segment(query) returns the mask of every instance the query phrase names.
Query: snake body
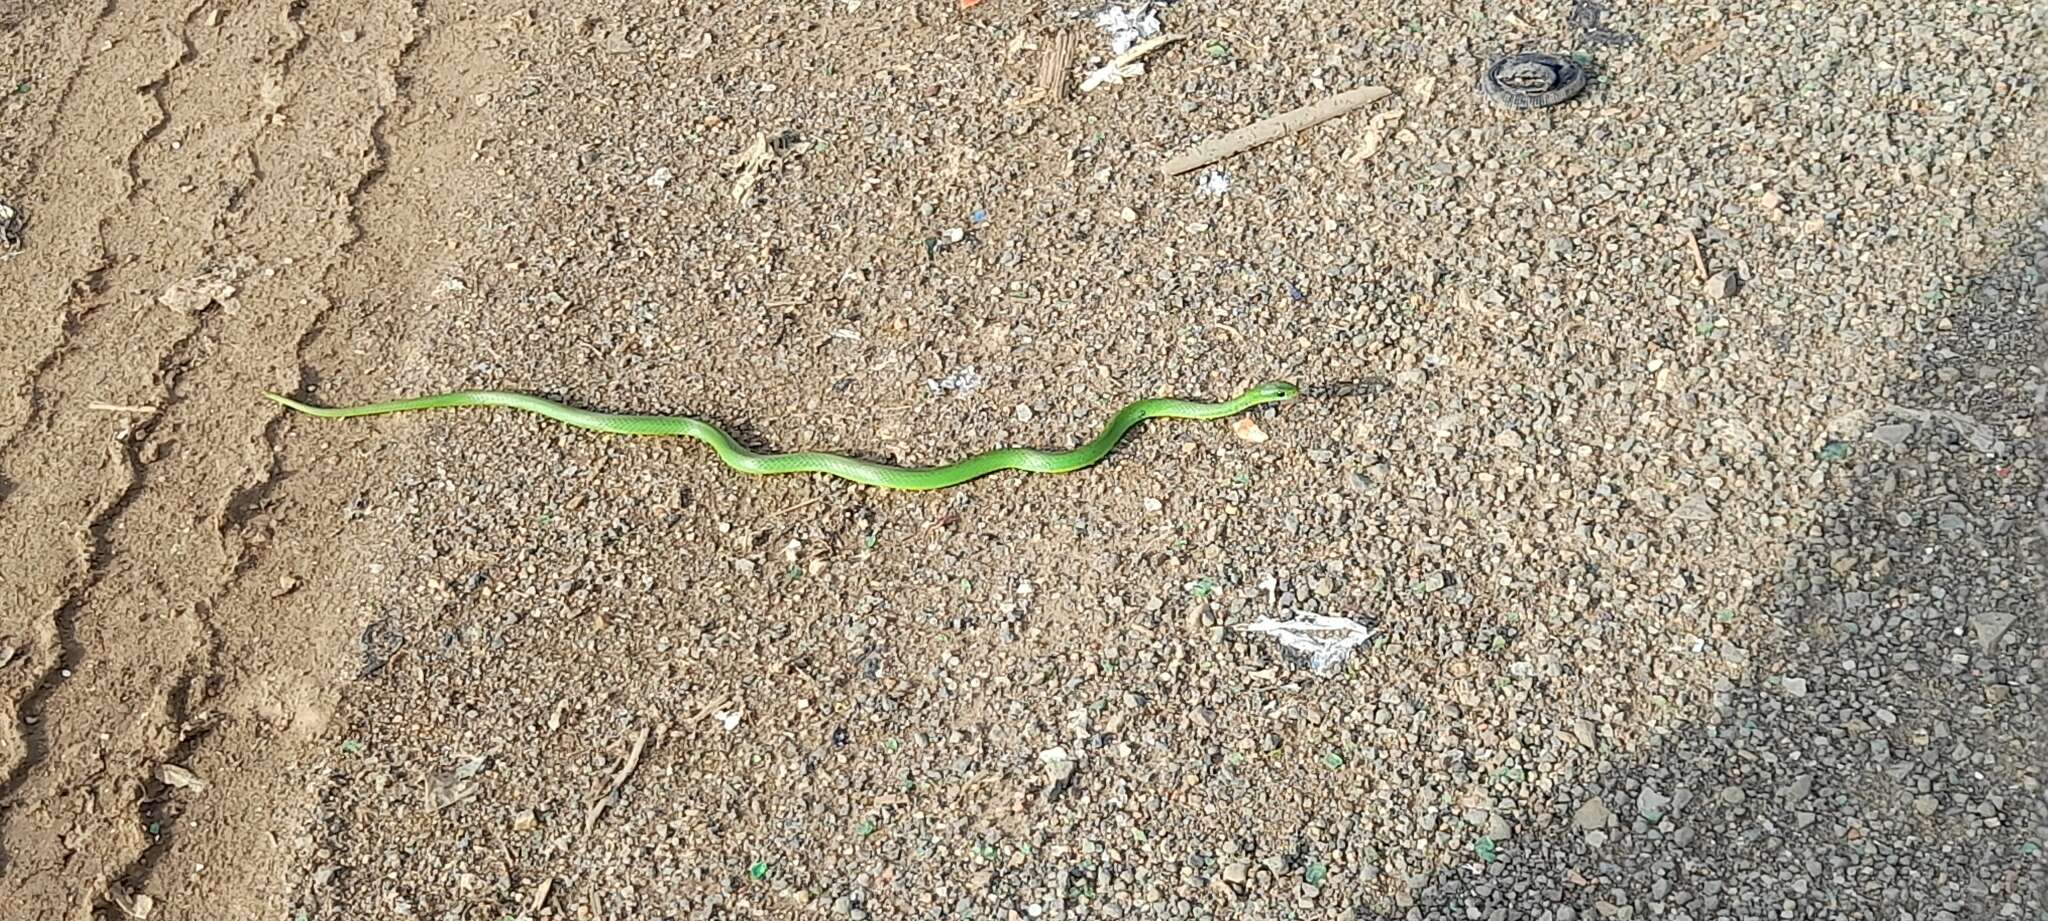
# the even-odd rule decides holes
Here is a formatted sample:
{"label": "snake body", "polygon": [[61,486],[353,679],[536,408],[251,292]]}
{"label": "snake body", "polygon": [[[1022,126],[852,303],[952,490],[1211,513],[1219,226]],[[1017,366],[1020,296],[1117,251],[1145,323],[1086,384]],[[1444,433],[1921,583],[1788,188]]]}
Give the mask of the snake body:
{"label": "snake body", "polygon": [[1113,450],[1130,428],[1153,417],[1210,420],[1234,416],[1260,405],[1293,399],[1299,392],[1292,383],[1268,380],[1223,403],[1173,399],[1144,399],[1131,403],[1115,414],[1101,434],[1077,448],[1056,452],[1024,448],[998,448],[940,467],[906,468],[825,452],[763,454],[747,449],[717,427],[692,417],[614,414],[582,410],[539,397],[508,391],[462,391],[373,404],[334,408],[314,406],[272,392],[265,397],[298,412],[322,418],[338,419],[423,409],[475,406],[507,407],[534,413],[575,427],[603,433],[646,436],[685,436],[705,443],[732,469],[754,475],[821,473],[872,486],[909,491],[938,489],[956,485],[999,471],[1011,469],[1043,473],[1065,473],[1092,466]]}

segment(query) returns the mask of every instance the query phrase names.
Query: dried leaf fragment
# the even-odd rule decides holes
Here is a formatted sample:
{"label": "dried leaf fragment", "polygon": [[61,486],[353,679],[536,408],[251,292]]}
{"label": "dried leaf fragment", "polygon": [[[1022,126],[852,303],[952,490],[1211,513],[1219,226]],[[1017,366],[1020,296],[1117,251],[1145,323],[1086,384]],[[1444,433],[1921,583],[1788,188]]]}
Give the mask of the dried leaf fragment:
{"label": "dried leaf fragment", "polygon": [[208,786],[207,782],[191,771],[179,765],[167,763],[160,765],[157,778],[167,786],[196,793],[203,792]]}
{"label": "dried leaf fragment", "polygon": [[216,304],[226,304],[237,291],[228,270],[214,270],[170,285],[159,296],[158,303],[178,313],[189,315],[198,313]]}

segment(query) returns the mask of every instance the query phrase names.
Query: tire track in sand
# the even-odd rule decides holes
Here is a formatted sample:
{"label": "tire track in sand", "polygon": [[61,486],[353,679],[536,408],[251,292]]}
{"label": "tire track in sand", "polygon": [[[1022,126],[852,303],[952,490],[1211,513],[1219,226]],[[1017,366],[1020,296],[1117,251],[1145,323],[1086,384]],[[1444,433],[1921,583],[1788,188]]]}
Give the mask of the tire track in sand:
{"label": "tire track in sand", "polygon": [[[0,901],[42,918],[91,912],[113,879],[139,872],[165,839],[150,841],[136,815],[162,811],[148,778],[165,758],[189,755],[209,727],[204,712],[221,680],[217,612],[243,556],[208,527],[242,479],[219,474],[269,460],[262,432],[274,416],[268,404],[249,400],[270,365],[290,360],[307,322],[298,293],[314,285],[289,266],[324,265],[347,235],[292,233],[303,213],[246,223],[230,214],[261,198],[257,150],[273,148],[279,162],[311,165],[279,172],[284,188],[268,197],[292,204],[353,188],[362,169],[322,156],[302,125],[264,137],[280,112],[238,72],[270,50],[281,70],[307,43],[289,14],[266,20],[247,12],[196,27],[197,4],[187,8],[177,52],[147,81],[127,85],[155,104],[155,117],[135,133],[119,198],[95,223],[104,249],[82,303],[64,302],[66,335],[38,365],[29,417],[0,448],[0,469],[16,485],[0,530],[0,548],[27,562],[8,578],[11,610],[48,611],[27,653],[41,674],[17,710],[20,737],[0,792],[0,846],[9,862],[0,878]],[[181,315],[157,303],[153,293],[204,272],[226,272],[243,282],[232,302]],[[317,87],[334,97],[324,112],[338,136],[381,110],[332,89],[330,72]],[[76,465],[81,450],[94,447],[110,456],[93,477],[48,475]],[[157,407],[132,422],[84,409],[92,400]],[[95,109],[90,95],[122,83],[88,73],[79,79],[80,118]],[[67,555],[38,536],[82,518],[77,544]],[[240,181],[217,183],[222,166],[242,166]],[[52,150],[51,157],[91,158],[90,150]],[[365,42],[356,54],[374,57],[377,45]]]}

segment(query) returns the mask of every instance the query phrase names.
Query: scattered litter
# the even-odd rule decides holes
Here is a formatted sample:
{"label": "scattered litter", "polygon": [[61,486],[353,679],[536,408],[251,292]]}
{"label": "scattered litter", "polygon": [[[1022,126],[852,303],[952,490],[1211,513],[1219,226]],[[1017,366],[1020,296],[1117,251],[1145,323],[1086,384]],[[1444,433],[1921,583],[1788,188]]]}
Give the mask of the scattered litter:
{"label": "scattered litter", "polygon": [[957,397],[965,397],[982,387],[986,381],[973,366],[969,366],[951,372],[941,379],[928,379],[924,382],[932,394],[937,395],[949,393]]}
{"label": "scattered litter", "polygon": [[1125,79],[1141,75],[1146,71],[1142,59],[1168,46],[1185,39],[1186,35],[1166,34],[1153,37],[1122,52],[1084,79],[1080,87],[1083,92],[1091,92],[1103,85],[1120,83]]}
{"label": "scattered litter", "polygon": [[1082,81],[1080,88],[1083,92],[1092,92],[1104,85],[1121,84],[1125,79],[1142,75],[1145,67],[1140,63],[1122,65],[1106,65],[1093,72]]}
{"label": "scattered litter", "polygon": [[1049,800],[1060,794],[1071,781],[1077,770],[1077,763],[1064,747],[1055,747],[1040,752],[1039,757],[1046,773],[1046,783],[1043,789],[1043,796]]}
{"label": "scattered litter", "polygon": [[785,131],[772,136],[766,133],[757,133],[752,143],[728,161],[727,169],[734,177],[731,195],[735,204],[745,205],[753,200],[753,191],[765,173],[779,169],[787,157],[808,152],[814,145],[809,142],[797,140],[795,133]]}
{"label": "scattered litter", "polygon": [[603,48],[607,53],[616,54],[631,54],[636,50],[632,39],[629,26],[620,24],[607,29],[600,33],[603,40]]}
{"label": "scattered litter", "polygon": [[1140,42],[1159,33],[1162,27],[1149,2],[1131,7],[1109,6],[1096,15],[1094,23],[1109,36],[1112,53],[1120,55]]}
{"label": "scattered litter", "polygon": [[108,898],[124,915],[137,921],[145,921],[154,911],[155,901],[152,897],[144,893],[131,893],[123,886],[117,883],[108,888]]}
{"label": "scattered litter", "polygon": [[[743,712],[743,708],[731,694],[722,694],[713,698],[699,701],[690,713],[683,718],[683,722],[692,723],[712,718],[720,712],[728,710]],[[811,503],[800,503],[796,508]]]}
{"label": "scattered litter", "polygon": [[1698,494],[1688,495],[1668,516],[1673,519],[1692,521],[1708,521],[1717,517],[1717,513],[1705,497]]}
{"label": "scattered litter", "polygon": [[1360,147],[1347,158],[1347,165],[1356,166],[1373,157],[1381,147],[1386,136],[1391,133],[1405,115],[1405,109],[1393,109],[1375,114],[1368,124],[1363,136]]}
{"label": "scattered litter", "polygon": [[479,774],[489,764],[490,756],[485,754],[475,756],[457,767],[453,772],[453,776],[458,779],[469,779]]}
{"label": "scattered litter", "polygon": [[775,158],[765,133],[757,133],[753,143],[729,161],[728,168],[735,173],[731,194],[735,204],[743,204],[748,200],[763,171],[775,164]]}
{"label": "scattered litter", "polygon": [[1219,170],[1213,170],[1203,174],[1198,178],[1196,189],[1199,194],[1214,196],[1221,196],[1229,190],[1231,183],[1229,175]]}
{"label": "scattered litter", "polygon": [[1310,670],[1320,675],[1332,674],[1350,657],[1352,650],[1374,635],[1375,631],[1363,624],[1348,618],[1320,615],[1313,615],[1286,621],[1278,621],[1268,618],[1236,626],[1240,631],[1272,635],[1284,647],[1308,654]]}
{"label": "scattered litter", "polygon": [[674,178],[674,172],[665,166],[657,169],[644,180],[644,185],[653,188],[665,188]]}
{"label": "scattered litter", "polygon": [[1179,175],[1252,148],[1295,133],[1357,109],[1391,95],[1391,90],[1381,86],[1372,86],[1347,91],[1299,108],[1273,116],[1195,146],[1167,160],[1160,169],[1167,175]]}
{"label": "scattered litter", "polygon": [[1727,39],[1727,33],[1717,25],[1698,33],[1689,46],[1681,48],[1672,54],[1672,61],[1678,67],[1685,68],[1690,67],[1706,56],[1720,49]]}
{"label": "scattered litter", "polygon": [[440,811],[473,798],[480,792],[480,784],[474,779],[489,763],[489,754],[484,754],[467,760],[446,774],[437,776],[430,782],[427,793],[428,804],[433,811]]}
{"label": "scattered litter", "polygon": [[1072,33],[1060,33],[1041,46],[1039,64],[1033,91],[1015,104],[1026,105],[1041,102],[1059,103],[1070,97],[1069,83],[1072,69],[1078,50],[1078,40]]}
{"label": "scattered litter", "polygon": [[181,766],[167,763],[159,766],[158,779],[167,786],[196,793],[203,792],[209,785],[193,772]]}
{"label": "scattered litter", "polygon": [[1739,276],[1731,270],[1724,269],[1713,273],[1707,278],[1703,286],[1704,293],[1711,299],[1720,300],[1731,296],[1740,290],[1742,285]]}
{"label": "scattered litter", "polygon": [[215,269],[173,284],[164,290],[158,298],[158,303],[178,313],[189,315],[196,314],[216,304],[226,306],[236,292],[232,272],[226,269]]}
{"label": "scattered litter", "polygon": [[0,248],[12,249],[19,248],[23,242],[24,221],[19,211],[3,200],[0,200]]}
{"label": "scattered litter", "polygon": [[714,712],[714,717],[727,732],[732,731],[738,727],[742,720],[743,712],[736,710]]}
{"label": "scattered litter", "polygon": [[651,726],[643,726],[634,739],[628,754],[611,780],[605,792],[590,804],[587,810],[583,830],[587,835],[598,820],[616,799],[619,791],[637,768],[653,731]]}
{"label": "scattered litter", "polygon": [[1881,443],[1891,448],[1901,447],[1916,431],[1915,425],[1911,423],[1894,423],[1880,426],[1870,432],[1868,437]]}
{"label": "scattered litter", "polygon": [[1251,417],[1241,417],[1231,423],[1231,431],[1236,438],[1248,444],[1258,444],[1264,442],[1269,438]]}
{"label": "scattered litter", "polygon": [[1976,450],[1993,454],[2002,453],[2006,446],[1993,433],[1991,428],[1965,413],[1945,410],[1922,410],[1890,404],[1883,410],[1891,415],[1922,422],[1937,420],[1949,425]]}

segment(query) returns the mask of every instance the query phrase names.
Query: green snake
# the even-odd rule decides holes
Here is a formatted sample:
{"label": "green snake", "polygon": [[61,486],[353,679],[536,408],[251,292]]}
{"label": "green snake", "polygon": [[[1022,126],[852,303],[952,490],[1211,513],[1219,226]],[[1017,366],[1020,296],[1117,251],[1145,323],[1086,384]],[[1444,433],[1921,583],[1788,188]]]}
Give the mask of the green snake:
{"label": "green snake", "polygon": [[727,465],[740,472],[756,475],[823,473],[870,486],[910,491],[946,488],[1006,469],[1063,474],[1092,466],[1114,449],[1130,428],[1153,417],[1211,420],[1234,416],[1259,405],[1290,400],[1299,395],[1298,387],[1283,381],[1266,381],[1227,401],[1214,403],[1175,399],[1147,399],[1135,401],[1118,411],[1101,434],[1079,447],[1061,453],[1022,448],[991,450],[948,465],[926,468],[906,468],[823,452],[763,454],[748,450],[715,426],[691,417],[612,414],[577,409],[536,396],[506,391],[465,391],[341,408],[316,407],[272,392],[264,396],[293,410],[317,417],[337,419],[421,409],[472,406],[509,407],[533,413],[579,428],[610,434],[653,436],[686,436],[708,444]]}

